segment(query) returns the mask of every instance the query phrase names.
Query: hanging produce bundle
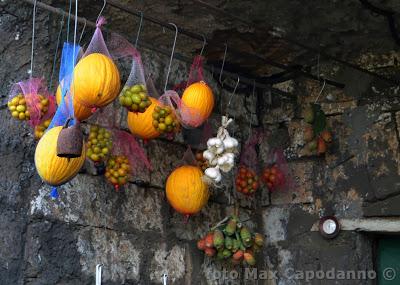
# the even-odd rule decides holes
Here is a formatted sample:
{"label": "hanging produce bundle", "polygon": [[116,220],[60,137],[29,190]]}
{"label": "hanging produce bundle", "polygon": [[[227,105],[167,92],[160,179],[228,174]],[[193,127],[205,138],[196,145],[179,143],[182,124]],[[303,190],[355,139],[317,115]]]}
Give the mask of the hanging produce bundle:
{"label": "hanging produce bundle", "polygon": [[11,89],[7,105],[12,117],[18,120],[27,121],[33,127],[34,127],[39,125],[53,116],[55,111],[55,103],[54,96],[50,95],[43,79],[39,78],[31,78],[31,79],[14,84]]}
{"label": "hanging produce bundle", "polygon": [[237,191],[246,195],[251,195],[255,193],[258,189],[260,185],[259,180],[257,173],[259,170],[258,157],[257,153],[256,148],[261,141],[262,137],[261,131],[257,130],[252,133],[250,128],[250,133],[251,133],[242,150],[240,158],[240,165],[236,177],[235,183]]}
{"label": "hanging produce bundle", "polygon": [[157,99],[159,96],[155,88],[151,77],[149,77],[146,83],[146,88],[147,86],[148,94],[152,97],[149,97],[151,101],[151,105],[146,109],[144,113],[132,112],[128,112],[127,121],[128,127],[132,134],[142,139],[147,140],[157,138],[160,134],[153,125],[153,114],[155,109],[158,105]]}
{"label": "hanging produce bundle", "polygon": [[[84,146],[83,136],[79,127],[79,122],[74,119],[74,113],[73,104],[67,104],[67,100],[72,100],[72,96],[69,91],[72,77],[72,71],[79,52],[79,46],[68,43],[65,43],[62,52],[62,57],[59,78],[61,93],[65,95],[61,97],[61,101],[53,118],[45,133],[39,141],[35,151],[35,165],[39,175],[45,183],[54,186],[58,186],[63,184],[74,178],[83,165],[86,157],[86,149]],[[58,197],[58,195],[55,187],[52,192],[53,197]]]}
{"label": "hanging produce bundle", "polygon": [[276,191],[283,191],[293,187],[293,182],[291,176],[290,171],[283,153],[282,149],[273,149],[268,156],[268,160],[267,165],[264,169],[262,175],[262,179],[263,181],[271,192]]}
{"label": "hanging produce bundle", "polygon": [[197,165],[190,146],[185,153],[181,163],[182,165],[174,170],[169,176],[166,183],[166,193],[167,199],[171,206],[178,212],[184,215],[188,218],[189,216],[197,213],[204,207],[208,200],[209,194],[208,186],[203,179],[203,172]]}
{"label": "hanging produce bundle", "polygon": [[254,266],[256,262],[255,254],[261,250],[264,244],[264,239],[262,235],[258,233],[252,233],[249,228],[242,224],[235,215],[230,217],[226,218],[213,227],[211,229],[206,235],[197,242],[198,249],[204,251],[205,255],[215,258],[220,261],[225,261],[234,265],[240,264]]}
{"label": "hanging produce bundle", "polygon": [[108,157],[111,152],[112,146],[112,136],[111,131],[95,125],[90,126],[88,141],[87,144],[87,152],[86,154],[89,159],[96,163],[98,163],[106,161]]}
{"label": "hanging produce bundle", "polygon": [[58,157],[57,152],[57,144],[61,131],[67,127],[57,126],[47,131],[39,141],[35,151],[35,165],[39,175],[45,183],[54,186],[62,185],[72,179],[78,172],[84,164],[86,149],[83,148],[80,156],[75,158]]}
{"label": "hanging produce bundle", "polygon": [[171,94],[175,91],[167,91],[164,95],[160,97],[158,101],[159,105],[155,106],[152,116],[153,118],[153,126],[156,130],[158,132],[163,134],[172,135],[179,132],[180,128],[180,124],[176,115],[175,110],[172,106],[174,105],[171,100],[178,99],[177,94]]}
{"label": "hanging produce bundle", "polygon": [[144,113],[151,104],[150,97],[147,90],[145,78],[145,72],[140,53],[131,43],[122,36],[112,32],[109,44],[109,49],[114,59],[129,58],[132,62],[130,72],[127,80],[125,83],[119,96],[119,103],[131,112],[135,112]]}
{"label": "hanging produce bundle", "polygon": [[105,174],[106,178],[114,187],[117,192],[120,188],[120,187],[128,183],[129,179],[134,177],[135,174],[141,172],[153,169],[144,151],[137,142],[133,136],[124,131],[114,130],[113,133],[113,144],[111,156],[106,163],[106,170]]}
{"label": "hanging produce bundle", "polygon": [[304,136],[304,140],[306,143],[306,147],[311,153],[315,153],[319,155],[324,154],[332,143],[332,134],[327,128],[326,116],[319,104],[310,104],[305,108],[303,116],[304,116],[304,120],[307,124],[303,131]]}
{"label": "hanging produce bundle", "polygon": [[50,118],[39,124],[40,125],[35,126],[34,131],[34,136],[36,140],[38,140],[43,136],[45,131],[46,131],[49,126],[51,122],[52,118]]}
{"label": "hanging produce bundle", "polygon": [[182,106],[180,110],[181,118],[182,116],[183,125],[196,128],[202,124],[208,119],[212,112],[214,105],[214,97],[213,93],[211,89],[206,83],[203,76],[203,57],[199,55],[195,57],[190,70],[187,86],[183,93],[181,101]]}
{"label": "hanging produce bundle", "polygon": [[238,151],[238,146],[239,144],[237,140],[229,135],[227,128],[230,123],[233,122],[233,119],[228,119],[228,117],[222,116],[222,123],[218,130],[216,137],[210,138],[207,142],[207,150],[203,152],[203,156],[207,161],[207,162],[210,167],[205,170],[205,178],[207,182],[211,184],[215,184],[220,182],[222,178],[221,172],[228,172],[234,167],[234,163],[235,155]]}
{"label": "hanging produce bundle", "polygon": [[105,19],[101,16],[97,23],[95,32],[83,57],[76,65],[73,74],[73,84],[71,87],[71,92],[78,103],[88,108],[98,108],[106,106],[114,100],[118,95],[120,91],[120,75],[117,67],[111,58],[103,37],[101,30],[101,26],[105,23]]}

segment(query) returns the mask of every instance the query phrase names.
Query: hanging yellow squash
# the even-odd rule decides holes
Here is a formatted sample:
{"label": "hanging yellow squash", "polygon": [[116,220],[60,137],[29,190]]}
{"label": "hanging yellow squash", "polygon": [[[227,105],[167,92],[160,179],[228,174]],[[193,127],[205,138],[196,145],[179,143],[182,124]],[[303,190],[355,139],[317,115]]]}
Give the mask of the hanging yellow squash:
{"label": "hanging yellow squash", "polygon": [[208,200],[209,196],[208,185],[202,180],[203,173],[200,168],[195,166],[185,165],[174,170],[167,179],[166,188],[166,192],[167,198],[172,207],[178,212],[185,215],[189,215],[197,213],[204,207]]}
{"label": "hanging yellow squash", "polygon": [[77,158],[62,158],[57,156],[57,142],[59,134],[63,127],[59,126],[60,127],[55,127],[45,133],[36,146],[35,155],[35,163],[37,171],[42,180],[48,184],[54,186],[62,185],[72,179],[78,172],[84,164],[86,151],[84,146],[81,156]]}
{"label": "hanging yellow squash", "polygon": [[192,84],[186,88],[182,96],[182,102],[188,109],[193,110],[189,112],[194,113],[189,120],[189,125],[196,127],[202,124],[211,114],[213,110],[214,104],[214,97],[213,93],[211,89],[204,81],[200,81]]}
{"label": "hanging yellow squash", "polygon": [[[73,105],[75,117],[80,121],[84,120],[88,118],[92,115],[92,111],[91,108],[86,107],[82,105],[75,100],[73,98]],[[61,90],[60,85],[59,85],[56,92],[56,101],[58,106],[60,105],[61,101]],[[70,100],[69,97],[64,98],[67,100],[69,100],[65,103],[68,104],[70,103],[68,101]]]}
{"label": "hanging yellow squash", "polygon": [[153,139],[161,135],[154,127],[153,124],[153,112],[155,108],[158,104],[158,101],[154,98],[150,97],[152,104],[148,107],[144,113],[134,112],[128,112],[127,120],[128,128],[130,129],[131,133],[143,139]]}
{"label": "hanging yellow squash", "polygon": [[120,91],[120,77],[118,69],[114,62],[108,57],[99,53],[93,53],[81,59],[75,66],[73,74],[73,80],[71,89],[74,95],[74,100],[83,105],[90,108],[95,107],[104,107],[113,101],[118,95]]}

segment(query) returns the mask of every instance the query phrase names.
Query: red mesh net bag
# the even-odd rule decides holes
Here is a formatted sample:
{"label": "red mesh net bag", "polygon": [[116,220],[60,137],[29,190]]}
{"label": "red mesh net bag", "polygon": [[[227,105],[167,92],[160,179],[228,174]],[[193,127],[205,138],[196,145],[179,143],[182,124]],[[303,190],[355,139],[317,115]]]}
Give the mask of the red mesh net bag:
{"label": "red mesh net bag", "polygon": [[145,77],[145,73],[140,53],[131,43],[121,36],[117,34],[111,34],[110,49],[111,53],[114,58],[128,58],[132,60],[129,76],[120,94],[119,99],[120,104],[125,107],[128,111],[135,112],[144,113],[151,103],[147,90]]}
{"label": "red mesh net bag", "polygon": [[35,127],[52,118],[56,109],[54,96],[50,95],[43,78],[32,78],[25,81],[18,82],[12,86],[9,96],[9,100],[7,104],[12,117],[22,121],[28,121],[30,126]]}
{"label": "red mesh net bag", "polygon": [[143,149],[132,135],[124,131],[114,130],[113,133],[113,146],[111,156],[107,162],[105,175],[107,179],[114,187],[117,191],[124,185],[137,173],[147,170],[152,170],[152,166]]}
{"label": "red mesh net bag", "polygon": [[267,164],[264,168],[262,175],[262,180],[267,186],[270,192],[277,191],[284,191],[288,190],[294,186],[292,176],[282,149],[272,149],[268,156]]}
{"label": "red mesh net bag", "polygon": [[249,138],[244,145],[241,153],[239,167],[236,176],[235,180],[236,190],[241,193],[247,195],[251,195],[255,193],[259,188],[260,184],[259,177],[259,164],[258,160],[257,147],[260,143],[262,138],[262,133],[256,129]]}
{"label": "red mesh net bag", "polygon": [[204,76],[203,67],[204,59],[201,55],[197,55],[194,59],[189,72],[189,76],[187,81],[186,83],[186,87],[196,82],[204,81]]}

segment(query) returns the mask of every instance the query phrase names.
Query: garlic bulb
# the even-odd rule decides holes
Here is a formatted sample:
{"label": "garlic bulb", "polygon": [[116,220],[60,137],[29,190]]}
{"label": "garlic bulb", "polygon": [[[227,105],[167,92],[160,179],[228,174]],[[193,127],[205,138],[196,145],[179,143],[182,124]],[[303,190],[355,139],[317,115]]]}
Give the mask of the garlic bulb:
{"label": "garlic bulb", "polygon": [[221,174],[218,168],[207,168],[205,171],[205,175],[212,179],[213,180],[217,179],[217,178],[221,177]]}
{"label": "garlic bulb", "polygon": [[219,147],[217,147],[215,152],[217,155],[222,154],[225,150],[225,149],[222,145]]}
{"label": "garlic bulb", "polygon": [[236,139],[229,136],[229,133],[223,141],[224,146],[227,151],[231,152],[236,151],[237,148],[239,144],[237,140]]}
{"label": "garlic bulb", "polygon": [[207,160],[209,162],[210,162],[215,158],[215,154],[212,152],[208,150],[207,150],[203,152],[203,158]]}

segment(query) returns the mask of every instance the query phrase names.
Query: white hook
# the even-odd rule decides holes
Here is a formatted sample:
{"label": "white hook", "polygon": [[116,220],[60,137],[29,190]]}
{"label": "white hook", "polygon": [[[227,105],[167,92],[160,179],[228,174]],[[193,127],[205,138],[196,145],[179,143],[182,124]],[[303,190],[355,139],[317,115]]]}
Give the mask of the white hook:
{"label": "white hook", "polygon": [[227,51],[227,43],[223,44],[225,45],[225,49],[224,53],[223,60],[220,72],[219,79],[219,83],[222,84],[222,75],[225,63]]}
{"label": "white hook", "polygon": [[168,276],[165,272],[162,277],[163,277],[163,285],[167,285],[167,282]]}
{"label": "white hook", "polygon": [[[240,77],[238,76],[236,84],[233,91],[231,95],[227,106],[226,113],[228,113],[228,109],[231,103],[232,99],[236,92],[236,90],[238,86],[240,81]],[[228,115],[227,116],[228,118]]]}
{"label": "white hook", "polygon": [[323,84],[322,88],[319,93],[314,103],[314,104],[317,103],[318,100],[324,89],[326,84],[326,80],[324,78],[323,83]]}
{"label": "white hook", "polygon": [[168,91],[165,89],[167,89],[168,81],[171,68],[173,58],[175,50],[176,43],[178,34],[178,27],[173,23],[168,23],[173,26],[174,26],[175,30],[175,35],[172,49],[170,59],[168,68],[167,73],[164,89],[164,91]]}
{"label": "white hook", "polygon": [[137,48],[137,44],[138,44],[139,37],[142,27],[143,20],[143,16],[144,16],[142,11],[140,11],[141,17],[140,16],[140,21],[138,29],[136,38],[135,43],[135,48]]}
{"label": "white hook", "polygon": [[201,57],[203,54],[203,52],[207,43],[206,37],[203,35],[202,34],[203,39],[203,43],[202,48],[200,54]]}
{"label": "white hook", "polygon": [[103,264],[97,264],[96,267],[96,285],[101,285],[102,274],[102,270]]}
{"label": "white hook", "polygon": [[103,5],[100,11],[96,20],[96,25],[98,21],[104,10],[107,3],[107,1],[105,0],[103,1]]}

